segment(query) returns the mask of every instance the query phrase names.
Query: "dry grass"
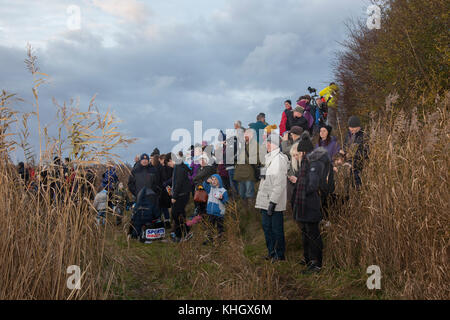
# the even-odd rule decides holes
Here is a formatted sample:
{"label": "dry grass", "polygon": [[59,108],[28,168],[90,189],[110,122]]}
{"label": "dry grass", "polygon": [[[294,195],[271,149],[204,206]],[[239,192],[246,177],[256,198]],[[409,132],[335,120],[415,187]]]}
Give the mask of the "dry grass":
{"label": "dry grass", "polygon": [[241,223],[240,218],[242,213],[237,202],[232,201],[228,206],[225,222],[225,233],[221,238],[206,246],[201,245],[206,238],[206,233],[215,233],[215,228],[206,222],[196,226],[196,234],[192,241],[180,243],[180,255],[176,265],[179,270],[188,274],[189,279],[192,283],[192,295],[199,299],[256,299],[267,300],[283,298],[283,291],[279,280],[279,276],[274,268],[267,264],[256,268],[244,254],[245,245],[241,233],[240,227]]}
{"label": "dry grass", "polygon": [[450,97],[436,101],[436,110],[418,114],[415,110],[410,114],[394,110],[392,98],[388,99],[386,107],[378,117],[373,116],[370,125],[370,157],[363,172],[363,186],[360,192],[353,191],[350,201],[343,208],[335,208],[340,213],[335,216],[328,238],[327,250],[331,255],[329,261],[336,266],[343,268],[359,267],[363,270],[373,264],[381,266],[383,291],[390,297],[413,299],[450,299],[450,283],[448,255],[450,214],[449,201],[449,138],[448,105]]}
{"label": "dry grass", "polygon": [[[34,80],[33,91],[35,112],[21,116],[13,109],[15,96],[3,92],[0,96],[0,240],[0,299],[100,299],[107,298],[110,284],[114,277],[114,263],[111,252],[105,245],[105,228],[96,226],[95,213],[91,205],[92,197],[88,192],[82,192],[81,188],[73,189],[67,183],[61,168],[52,164],[53,157],[69,153],[73,164],[76,168],[74,184],[83,185],[94,193],[95,187],[85,179],[86,168],[108,161],[114,161],[116,156],[110,152],[114,147],[124,147],[131,141],[124,138],[116,129],[116,119],[109,112],[102,114],[95,108],[93,99],[87,112],[81,111],[76,107],[58,106],[58,126],[56,135],[50,135],[47,127],[42,128],[39,115],[39,101],[38,88],[46,81],[47,75],[39,72],[36,63],[37,59],[29,48],[26,62]],[[35,179],[35,189],[25,186],[10,158],[10,154],[18,147],[24,149],[25,158],[30,162],[34,156],[26,138],[30,137],[29,121],[38,121],[38,133],[40,139],[38,177],[44,164],[48,164],[49,174],[47,182],[42,179]],[[69,290],[67,286],[68,275],[67,268],[73,264],[81,268],[81,290]],[[17,124],[19,133],[12,132],[12,124]],[[57,197],[52,197],[52,189],[56,190]]]}

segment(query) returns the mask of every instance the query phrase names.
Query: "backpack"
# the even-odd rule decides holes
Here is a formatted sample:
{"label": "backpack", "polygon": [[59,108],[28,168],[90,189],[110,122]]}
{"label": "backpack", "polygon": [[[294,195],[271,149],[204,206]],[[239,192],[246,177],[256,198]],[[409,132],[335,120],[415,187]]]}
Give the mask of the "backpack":
{"label": "backpack", "polygon": [[161,240],[165,238],[165,230],[164,223],[159,219],[155,220],[157,221],[146,222],[148,223],[143,224],[141,228],[141,232],[139,236],[139,241],[143,243],[150,243],[153,241],[157,240]]}
{"label": "backpack", "polygon": [[334,174],[333,167],[330,160],[328,156],[323,156],[319,159],[315,160],[320,163],[319,182],[319,192],[324,195],[333,193],[335,191]]}

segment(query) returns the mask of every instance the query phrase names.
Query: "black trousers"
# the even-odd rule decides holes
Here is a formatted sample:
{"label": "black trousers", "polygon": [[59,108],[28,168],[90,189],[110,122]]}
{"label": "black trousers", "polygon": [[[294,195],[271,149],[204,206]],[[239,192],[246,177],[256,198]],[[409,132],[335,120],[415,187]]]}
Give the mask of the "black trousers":
{"label": "black trousers", "polygon": [[309,223],[301,222],[302,232],[302,238],[304,250],[304,258],[307,264],[313,260],[317,266],[322,267],[322,256],[323,244],[319,228],[319,223]]}
{"label": "black trousers", "polygon": [[189,232],[189,228],[185,223],[186,217],[186,213],[185,208],[190,198],[190,194],[185,194],[187,195],[180,196],[177,200],[172,206],[172,215],[174,222],[174,230],[176,237],[180,238]]}

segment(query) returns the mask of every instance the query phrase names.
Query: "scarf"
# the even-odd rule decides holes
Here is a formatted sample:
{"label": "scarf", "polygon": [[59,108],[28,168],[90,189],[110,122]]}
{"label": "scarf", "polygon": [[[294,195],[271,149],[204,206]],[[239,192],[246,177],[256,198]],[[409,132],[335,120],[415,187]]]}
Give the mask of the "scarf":
{"label": "scarf", "polygon": [[301,162],[301,165],[298,173],[296,186],[296,190],[294,202],[294,208],[293,212],[294,214],[294,218],[297,222],[303,216],[304,212],[304,206],[306,198],[307,174],[309,167],[309,163],[306,158],[306,156],[304,156]]}

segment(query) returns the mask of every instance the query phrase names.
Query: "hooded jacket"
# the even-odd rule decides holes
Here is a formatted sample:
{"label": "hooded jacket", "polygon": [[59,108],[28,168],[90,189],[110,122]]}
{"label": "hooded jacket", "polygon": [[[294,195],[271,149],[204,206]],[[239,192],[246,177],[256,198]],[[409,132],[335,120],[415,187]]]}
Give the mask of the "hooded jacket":
{"label": "hooded jacket", "polygon": [[160,217],[160,213],[157,203],[158,195],[150,188],[145,187],[140,190],[137,196],[135,210],[132,219],[134,223],[138,222],[143,223],[148,223],[159,218]]}
{"label": "hooded jacket", "polygon": [[[219,187],[215,187],[210,184],[206,182],[203,183],[203,187],[208,194],[207,209],[206,207],[207,214],[222,217],[225,215],[225,206],[228,200],[228,195],[227,190],[223,187],[223,183],[221,178],[219,174],[215,174],[210,177],[215,177],[219,182]],[[222,199],[218,198],[222,195]]]}
{"label": "hooded jacket", "polygon": [[98,212],[106,210],[107,206],[108,195],[106,190],[103,190],[96,194],[93,205],[94,207]]}
{"label": "hooded jacket", "polygon": [[276,149],[265,155],[265,165],[264,170],[265,174],[265,178],[261,179],[256,200],[255,208],[266,210],[268,209],[270,202],[276,203],[275,211],[279,212],[286,210],[287,194],[287,183],[288,159],[286,155],[281,152],[279,148]]}
{"label": "hooded jacket", "polygon": [[102,177],[102,185],[101,183],[102,188],[106,188],[104,189],[110,190],[114,189],[115,184],[119,181],[119,179],[117,175],[116,170],[115,168],[110,168],[106,171],[105,171]]}
{"label": "hooded jacket", "polygon": [[[327,106],[332,108],[336,108],[338,100],[336,95],[337,95],[339,89],[337,85],[334,84],[325,88],[321,91],[319,93],[320,96],[324,97],[327,102],[328,100]],[[332,97],[328,102],[330,95],[333,95],[333,99]]]}

